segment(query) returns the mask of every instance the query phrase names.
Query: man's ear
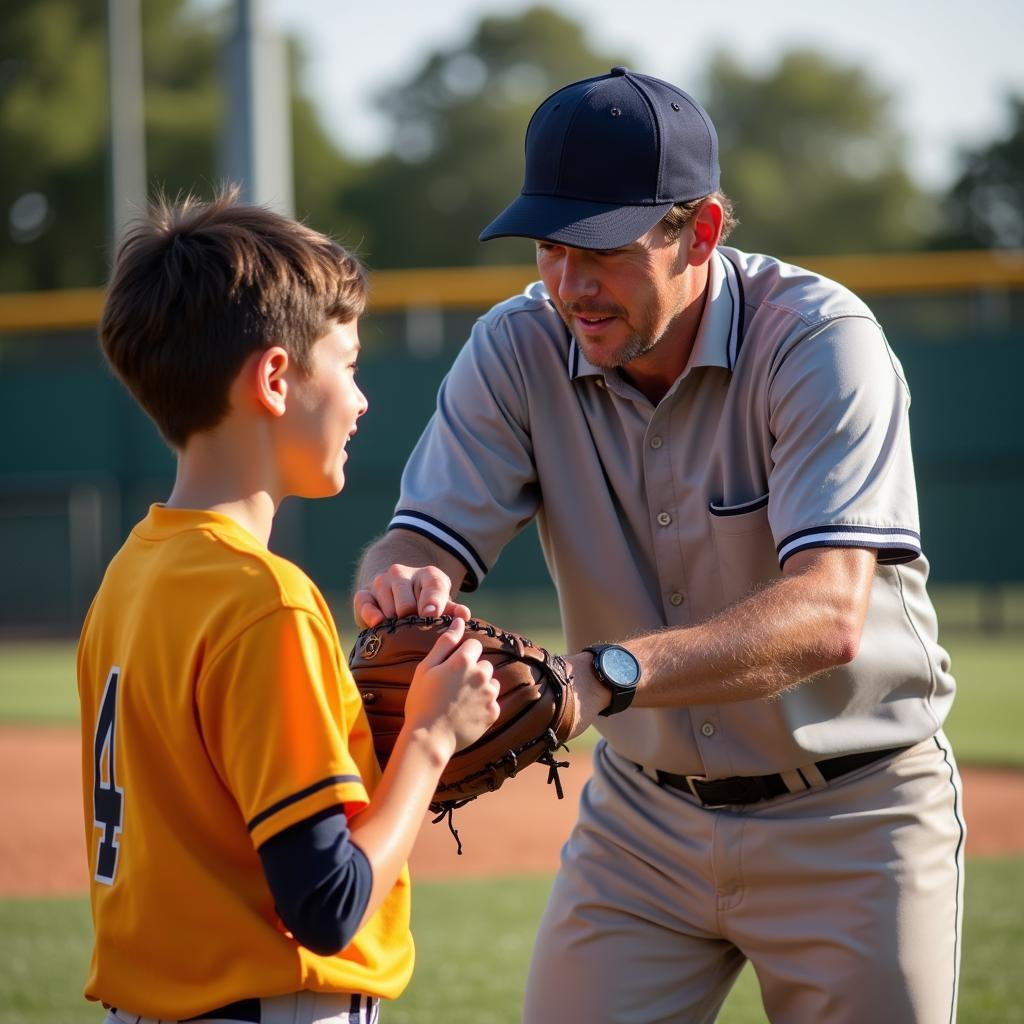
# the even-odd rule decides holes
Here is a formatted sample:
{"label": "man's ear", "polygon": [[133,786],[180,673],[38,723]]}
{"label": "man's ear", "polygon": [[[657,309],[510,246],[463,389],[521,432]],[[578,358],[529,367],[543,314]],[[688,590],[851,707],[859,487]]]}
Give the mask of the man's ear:
{"label": "man's ear", "polygon": [[702,265],[710,258],[718,244],[721,236],[724,212],[721,202],[716,196],[709,196],[692,217],[688,225],[692,231],[691,241],[688,254],[690,265]]}
{"label": "man's ear", "polygon": [[279,346],[272,346],[258,354],[254,369],[254,398],[273,416],[282,416],[286,409],[288,384],[286,378],[287,371],[290,365],[290,358],[286,350]]}

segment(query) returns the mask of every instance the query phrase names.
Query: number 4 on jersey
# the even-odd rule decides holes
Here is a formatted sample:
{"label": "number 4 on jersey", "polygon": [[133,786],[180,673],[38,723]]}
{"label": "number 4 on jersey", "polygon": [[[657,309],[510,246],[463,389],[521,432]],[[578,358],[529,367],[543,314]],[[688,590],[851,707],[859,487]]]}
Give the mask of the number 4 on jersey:
{"label": "number 4 on jersey", "polygon": [[94,825],[103,829],[99,844],[95,875],[97,881],[107,884],[113,883],[117,865],[119,849],[118,837],[122,831],[123,817],[123,791],[116,783],[115,767],[117,694],[120,669],[114,666],[108,676],[96,724],[94,744],[94,782],[93,787]]}

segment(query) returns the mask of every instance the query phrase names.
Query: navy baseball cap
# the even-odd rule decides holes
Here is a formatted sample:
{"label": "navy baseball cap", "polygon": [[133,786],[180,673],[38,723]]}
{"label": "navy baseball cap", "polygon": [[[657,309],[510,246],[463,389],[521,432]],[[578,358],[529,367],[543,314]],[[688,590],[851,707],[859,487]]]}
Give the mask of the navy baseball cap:
{"label": "navy baseball cap", "polygon": [[616,66],[608,74],[573,83],[550,95],[535,112],[527,128],[525,177],[521,193],[479,236],[481,241],[500,237],[517,236],[550,241],[581,248],[612,249],[633,242],[656,224],[674,204],[701,198],[719,189],[718,144],[715,129],[705,110],[687,93],[664,81]]}

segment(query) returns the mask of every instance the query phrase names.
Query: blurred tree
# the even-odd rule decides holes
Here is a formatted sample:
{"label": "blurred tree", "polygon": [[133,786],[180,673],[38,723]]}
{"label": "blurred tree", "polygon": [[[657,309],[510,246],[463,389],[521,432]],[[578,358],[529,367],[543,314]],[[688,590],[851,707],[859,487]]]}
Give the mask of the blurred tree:
{"label": "blurred tree", "polygon": [[580,25],[553,11],[538,7],[510,17],[486,17],[479,22],[467,43],[431,54],[409,80],[383,92],[378,103],[394,122],[392,152],[369,166],[363,180],[345,191],[343,207],[367,229],[363,249],[373,267],[518,263],[532,261],[532,248],[523,240],[499,240],[482,245],[476,240],[480,231],[517,194],[522,183],[524,134],[530,115],[543,98],[565,83],[601,72],[618,63],[627,63],[621,56],[598,53],[589,44]]}
{"label": "blurred tree", "polygon": [[10,0],[5,5],[3,38],[0,46],[0,204],[4,218],[0,226],[0,288],[7,290],[97,283],[103,263],[104,225],[104,140],[106,136],[104,2]]}
{"label": "blurred tree", "polygon": [[[4,0],[5,31],[0,46],[0,211],[0,291],[87,286],[103,283],[109,269],[108,101],[105,0]],[[194,10],[186,0],[144,0],[143,33],[147,170],[151,190],[161,188],[171,195],[188,190],[209,196],[217,182],[221,123],[225,114],[220,53],[228,8]],[[297,89],[303,54],[292,45],[292,117],[295,152],[296,208],[319,228],[340,227],[338,193],[354,169],[322,131],[310,101]]]}
{"label": "blurred tree", "polygon": [[942,202],[942,225],[933,243],[938,248],[1024,248],[1024,96],[1008,96],[1010,126],[1006,136],[973,150],[965,150],[961,156],[961,172]]}
{"label": "blurred tree", "polygon": [[361,249],[366,228],[363,221],[345,208],[342,198],[345,189],[364,174],[363,165],[351,159],[326,134],[317,111],[301,85],[301,74],[306,61],[305,52],[296,40],[289,40],[289,65],[291,81],[291,110],[295,203],[296,215],[318,230],[330,233],[346,244]]}
{"label": "blurred tree", "polygon": [[729,54],[719,53],[710,60],[704,88],[695,94],[705,103],[719,133],[723,188],[736,202],[740,226],[731,240],[741,248],[784,256],[914,249],[922,245],[933,221],[933,200],[915,185],[905,165],[902,140],[893,123],[890,96],[871,82],[861,69],[839,65],[815,51],[792,51],[764,74],[753,73]]}

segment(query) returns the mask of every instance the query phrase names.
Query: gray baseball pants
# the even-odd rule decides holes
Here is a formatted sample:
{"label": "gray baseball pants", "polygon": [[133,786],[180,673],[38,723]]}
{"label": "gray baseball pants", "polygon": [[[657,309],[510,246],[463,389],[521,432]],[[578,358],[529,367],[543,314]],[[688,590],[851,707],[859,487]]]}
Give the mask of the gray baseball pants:
{"label": "gray baseball pants", "polygon": [[751,960],[759,982],[766,1013],[773,1024],[950,1024],[955,1021],[963,897],[964,820],[961,782],[949,744],[941,733],[901,753],[839,778],[824,787],[740,808],[708,809],[688,795],[663,787],[601,742],[594,753],[595,770],[582,795],[579,820],[565,847],[535,946],[524,1006],[524,1024],[700,1024],[714,1020],[745,961]]}
{"label": "gray baseball pants", "polygon": [[[379,1017],[379,1000],[369,996],[301,991],[294,993],[259,999],[259,1024],[377,1024]],[[120,1009],[109,1009],[103,1024],[179,1024],[183,1023],[139,1016]],[[247,1014],[244,1018],[212,1011],[202,1017],[190,1018],[188,1024],[235,1024],[239,1021],[252,1021],[252,1016]]]}

